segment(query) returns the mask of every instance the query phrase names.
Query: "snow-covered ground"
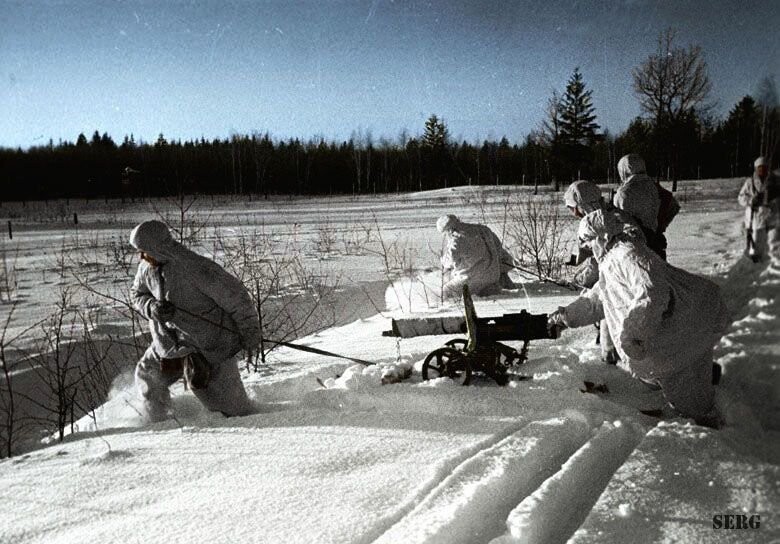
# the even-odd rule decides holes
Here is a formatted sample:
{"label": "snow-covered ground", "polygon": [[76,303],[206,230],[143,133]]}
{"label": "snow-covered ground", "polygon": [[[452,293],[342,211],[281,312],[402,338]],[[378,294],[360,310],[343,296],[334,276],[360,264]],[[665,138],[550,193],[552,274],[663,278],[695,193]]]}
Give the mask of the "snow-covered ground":
{"label": "snow-covered ground", "polygon": [[[205,412],[190,392],[174,387],[175,420],[144,426],[135,410],[127,376],[121,376],[105,405],[62,442],[0,462],[0,543],[161,542],[505,543],[518,542],[772,542],[780,539],[780,335],[780,267],[754,265],[738,258],[743,244],[733,181],[683,184],[684,210],[669,229],[670,263],[715,278],[722,286],[735,321],[715,352],[724,372],[717,398],[728,424],[717,432],[670,416],[659,421],[638,411],[663,408],[663,397],[630,377],[623,369],[601,363],[592,328],[566,331],[561,339],[530,342],[529,360],[516,371],[529,379],[515,380],[503,388],[484,378],[465,388],[445,378],[423,383],[418,369],[424,356],[452,337],[423,337],[399,340],[380,335],[389,327],[391,312],[357,311],[361,319],[302,338],[300,343],[380,363],[370,368],[285,349],[276,350],[264,372],[244,374],[245,385],[258,406],[258,415],[229,419]],[[394,207],[386,201],[343,201],[334,217],[358,217],[382,206],[380,223],[411,240],[421,254],[439,238],[433,226],[437,214],[454,211],[467,219],[481,219],[472,202],[448,190],[410,196]],[[572,292],[525,278],[523,288],[476,300],[477,314],[485,316],[516,312],[546,313],[572,300]],[[760,516],[760,528],[714,529],[714,515]],[[382,279],[369,263],[344,260],[364,285]],[[382,386],[382,376],[413,367],[411,379]],[[457,315],[461,310],[456,305],[420,312],[425,315]],[[607,385],[607,393],[584,393],[584,380]],[[302,201],[289,206],[321,211],[316,202]]]}

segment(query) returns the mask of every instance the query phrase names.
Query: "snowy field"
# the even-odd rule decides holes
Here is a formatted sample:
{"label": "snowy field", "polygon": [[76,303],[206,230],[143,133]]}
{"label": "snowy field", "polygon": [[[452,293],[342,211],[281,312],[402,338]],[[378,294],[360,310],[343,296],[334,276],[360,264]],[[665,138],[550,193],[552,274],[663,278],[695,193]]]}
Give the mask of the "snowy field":
{"label": "snowy field", "polygon": [[[121,320],[121,305],[87,297],[91,318],[85,325],[101,342],[113,342],[117,377],[106,404],[79,420],[65,439],[0,462],[0,543],[139,542],[399,543],[632,542],[780,542],[780,266],[754,265],[740,258],[744,240],[735,196],[741,180],[683,182],[677,196],[684,208],[669,230],[669,263],[712,278],[721,285],[734,321],[714,353],[724,372],[716,399],[728,422],[717,432],[667,414],[659,420],[638,411],[664,408],[663,398],[618,368],[601,363],[592,327],[565,332],[559,340],[531,341],[528,362],[518,368],[518,377],[503,388],[483,377],[467,388],[444,378],[423,383],[419,367],[426,354],[452,337],[387,338],[380,335],[401,312],[385,311],[385,290],[391,280],[435,270],[440,238],[434,227],[438,214],[455,213],[467,221],[486,221],[498,232],[505,227],[504,189],[458,188],[396,197],[303,199],[268,202],[199,202],[199,215],[210,225],[197,240],[206,255],[224,237],[263,231],[278,252],[294,247],[309,271],[316,269],[336,307],[326,327],[299,339],[299,343],[379,363],[369,368],[283,348],[270,352],[268,365],[242,375],[258,414],[232,419],[205,412],[189,390],[174,386],[175,420],[144,426],[135,408],[128,371],[134,366],[131,326]],[[89,203],[57,203],[65,220],[78,213],[78,227],[49,218],[42,203],[0,209],[18,228],[2,249],[16,283],[11,295],[16,304],[9,330],[21,335],[16,357],[35,343],[29,327],[53,309],[63,286],[78,286],[74,273],[119,300],[136,264],[131,257],[105,258],[111,240],[124,241],[135,222],[155,216],[148,204]],[[479,316],[549,312],[571,301],[576,293],[513,272],[522,288],[475,300]],[[713,516],[739,515],[731,520],[760,522],[760,528],[714,529]],[[415,308],[417,315],[460,315],[458,303]],[[381,378],[413,367],[411,378],[384,386]],[[22,388],[35,371],[20,367],[14,377]],[[585,380],[607,386],[605,393],[583,393]],[[5,322],[13,304],[4,302],[0,309]],[[128,260],[128,269],[108,266]]]}

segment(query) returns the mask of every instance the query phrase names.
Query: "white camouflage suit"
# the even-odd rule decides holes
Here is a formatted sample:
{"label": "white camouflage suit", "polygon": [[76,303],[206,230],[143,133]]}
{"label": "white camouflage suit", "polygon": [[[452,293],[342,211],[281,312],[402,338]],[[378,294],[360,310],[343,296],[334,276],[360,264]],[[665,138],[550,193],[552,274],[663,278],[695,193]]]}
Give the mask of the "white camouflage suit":
{"label": "white camouflage suit", "polygon": [[[579,180],[572,183],[564,193],[564,202],[567,207],[577,210],[582,216],[581,222],[585,220],[586,215],[597,210],[603,210],[607,213],[613,215],[623,226],[623,233],[631,240],[641,244],[645,244],[645,238],[641,230],[630,216],[621,210],[614,208],[608,209],[601,195],[601,191],[596,184],[585,180]],[[599,266],[591,250],[586,246],[578,244],[577,266],[573,279],[576,285],[589,289],[595,285],[599,277]],[[606,320],[602,320],[599,324],[599,342],[602,360],[614,364],[617,360],[617,355],[614,350],[614,344]]]}
{"label": "white camouflage suit", "polygon": [[622,233],[622,226],[602,211],[596,211],[585,217],[580,225],[579,237],[590,243],[600,264],[600,277],[598,283],[572,303],[551,316],[551,323],[561,322],[568,327],[580,327],[606,319],[620,357],[626,361],[632,373],[642,379],[660,385],[667,400],[684,416],[700,419],[713,411],[714,389],[712,382],[713,348],[727,329],[729,317],[717,285],[705,279],[669,265],[647,247],[630,241]]}
{"label": "white camouflage suit", "polygon": [[[142,398],[147,417],[153,421],[166,419],[170,405],[169,387],[181,376],[161,372],[161,360],[180,358],[197,352],[204,357],[208,367],[208,384],[202,388],[192,387],[193,392],[208,410],[221,412],[227,416],[246,415],[253,410],[240,378],[235,356],[241,349],[253,349],[259,344],[260,324],[255,305],[242,283],[214,262],[189,250],[173,239],[166,225],[158,221],[145,221],[132,230],[130,241],[135,248],[154,258],[159,264],[154,266],[142,259],[132,284],[132,295],[135,308],[148,320],[153,341],[137,365],[135,375],[137,388]],[[154,308],[162,301],[168,301],[175,309],[174,315],[163,323],[155,319]]]}
{"label": "white camouflage suit", "polygon": [[[745,207],[744,227],[751,230],[752,246],[748,252],[760,260],[765,258],[769,255],[773,255],[780,260],[780,203],[775,195],[771,200],[767,193],[773,185],[775,191],[780,190],[780,179],[773,173],[769,172],[763,181],[756,172],[752,177],[746,179],[738,196],[738,202]],[[757,169],[761,164],[768,166],[763,157],[759,157],[753,165]],[[755,205],[753,201],[756,196],[761,202]]]}
{"label": "white camouflage suit", "polygon": [[660,198],[654,181],[647,175],[644,160],[637,154],[628,154],[620,159],[618,163],[618,173],[622,182],[612,199],[615,207],[622,210],[635,219],[639,226],[647,231],[656,232],[658,228],[658,214],[660,206]]}
{"label": "white camouflage suit", "polygon": [[444,234],[444,249],[441,262],[446,279],[443,289],[443,296],[460,296],[463,285],[467,283],[472,294],[486,294],[501,287],[513,287],[512,283],[508,276],[508,271],[511,270],[514,259],[503,247],[499,239],[490,228],[484,225],[461,222],[455,215],[441,216],[437,222],[437,229]]}

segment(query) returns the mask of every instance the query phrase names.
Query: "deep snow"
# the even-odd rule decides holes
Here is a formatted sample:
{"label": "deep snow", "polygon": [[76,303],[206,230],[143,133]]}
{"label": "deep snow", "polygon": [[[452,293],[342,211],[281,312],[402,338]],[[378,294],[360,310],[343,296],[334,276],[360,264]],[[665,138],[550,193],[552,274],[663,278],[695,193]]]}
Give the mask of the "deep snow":
{"label": "deep snow", "polygon": [[[780,539],[780,525],[775,518],[780,508],[780,352],[780,267],[758,267],[738,258],[742,241],[739,209],[723,197],[731,186],[711,196],[691,182],[689,196],[670,233],[670,263],[714,277],[722,286],[735,321],[715,352],[725,374],[717,396],[728,424],[717,432],[668,415],[661,422],[637,411],[664,407],[663,399],[618,368],[601,364],[592,328],[566,331],[560,340],[532,342],[528,362],[517,371],[534,379],[499,387],[485,378],[466,388],[445,379],[422,382],[418,370],[425,355],[450,337],[425,337],[400,340],[380,336],[392,313],[377,314],[300,339],[306,344],[381,363],[367,368],[285,349],[276,350],[265,372],[243,375],[260,414],[230,419],[204,412],[191,393],[175,387],[176,420],[150,426],[140,422],[125,375],[101,410],[79,422],[79,432],[58,443],[0,463],[0,499],[4,503],[0,542],[404,542],[770,542]],[[475,301],[478,315],[498,315],[526,309],[534,313],[548,312],[571,300],[573,293],[527,279],[523,289]],[[760,530],[713,530],[714,514],[761,515]],[[435,214],[417,230],[420,248],[435,240]],[[411,379],[382,386],[382,376],[414,366]],[[608,385],[608,394],[581,393],[584,380]],[[422,312],[426,315],[456,315],[460,309],[456,305]],[[419,222],[411,208],[398,213],[411,225]],[[440,195],[410,195],[411,202],[435,201]]]}

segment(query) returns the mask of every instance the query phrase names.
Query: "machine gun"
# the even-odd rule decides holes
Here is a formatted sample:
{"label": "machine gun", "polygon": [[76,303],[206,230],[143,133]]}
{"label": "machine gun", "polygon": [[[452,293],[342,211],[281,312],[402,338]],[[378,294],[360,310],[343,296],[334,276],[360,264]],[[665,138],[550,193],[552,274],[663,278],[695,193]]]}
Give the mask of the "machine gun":
{"label": "machine gun", "polygon": [[[392,330],[383,332],[383,336],[406,338],[421,336],[466,333],[468,337],[449,340],[444,346],[433,351],[425,358],[422,368],[423,380],[440,377],[448,377],[465,385],[469,385],[473,372],[481,372],[491,377],[501,386],[508,382],[507,371],[514,366],[525,363],[530,340],[558,338],[560,331],[556,328],[548,328],[548,314],[531,314],[524,310],[519,313],[505,314],[499,317],[478,318],[467,284],[463,286],[464,317],[392,319]],[[524,342],[520,351],[498,341],[498,340],[515,340]]]}

